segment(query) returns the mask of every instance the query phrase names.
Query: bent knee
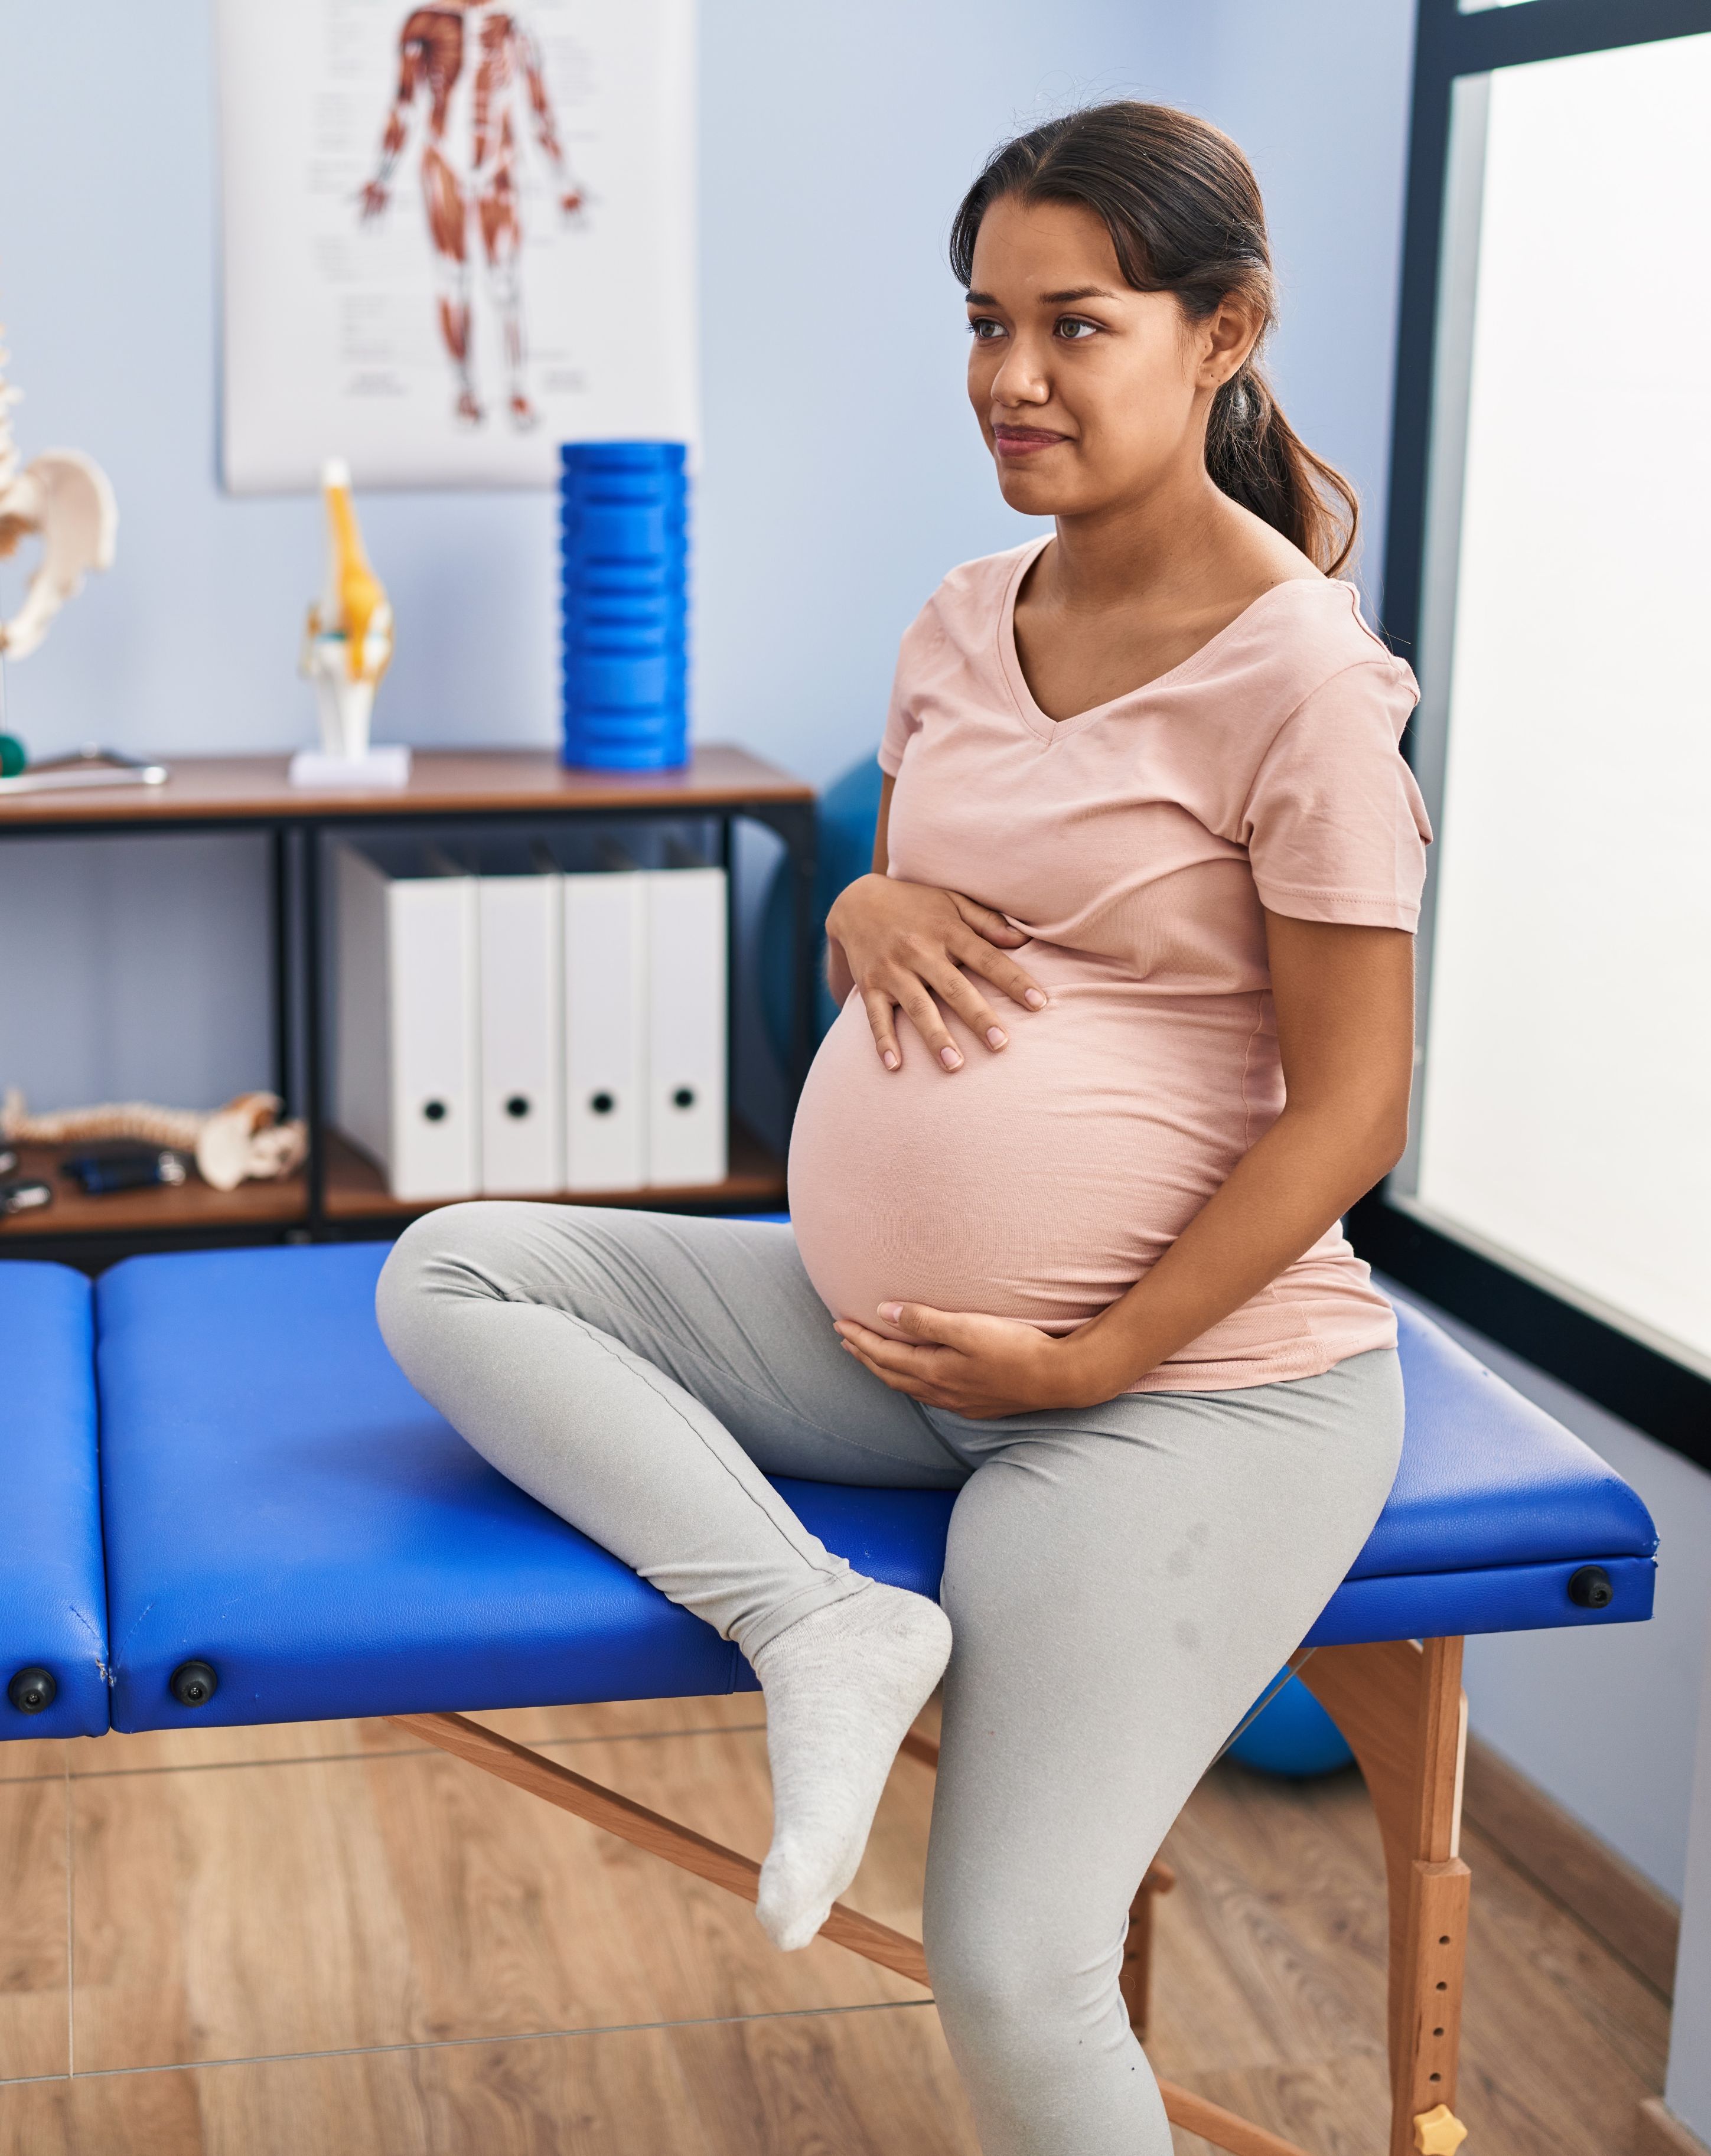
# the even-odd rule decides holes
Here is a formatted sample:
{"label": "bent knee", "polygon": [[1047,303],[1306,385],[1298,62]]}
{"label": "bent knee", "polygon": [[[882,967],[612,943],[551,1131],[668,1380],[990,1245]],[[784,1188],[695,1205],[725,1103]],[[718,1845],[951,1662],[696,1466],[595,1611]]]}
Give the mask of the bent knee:
{"label": "bent knee", "polygon": [[517,1209],[499,1201],[449,1205],[422,1216],[406,1228],[393,1244],[376,1283],[375,1306],[379,1328],[389,1350],[403,1363],[415,1332],[447,1298],[501,1296],[504,1291],[498,1281],[504,1251],[512,1235],[503,1216]]}
{"label": "bent knee", "polygon": [[963,2053],[1019,2062],[1055,2056],[1101,2034],[1114,2037],[1128,2028],[1118,1984],[1118,1956],[1074,1952],[1067,1941],[1042,1936],[1025,1940],[1005,1928],[946,1920],[943,1916],[927,1928],[926,1947],[935,1999],[952,2042]]}

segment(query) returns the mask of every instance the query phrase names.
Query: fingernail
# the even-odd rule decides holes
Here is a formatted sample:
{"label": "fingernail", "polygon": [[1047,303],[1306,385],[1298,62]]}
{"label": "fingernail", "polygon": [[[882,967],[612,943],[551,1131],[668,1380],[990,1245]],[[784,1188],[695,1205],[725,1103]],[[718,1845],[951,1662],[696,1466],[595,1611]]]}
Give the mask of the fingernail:
{"label": "fingernail", "polygon": [[1025,993],[1024,1001],[1028,1008],[1036,1009],[1045,1007],[1046,997],[1036,988],[1030,988]]}
{"label": "fingernail", "polygon": [[989,1045],[994,1050],[1002,1048],[1007,1042],[1007,1036],[1001,1029],[995,1026],[988,1030],[985,1037]]}
{"label": "fingernail", "polygon": [[954,1070],[960,1067],[963,1060],[959,1051],[952,1046],[947,1046],[940,1051],[940,1059],[946,1070]]}
{"label": "fingernail", "polygon": [[879,1305],[879,1314],[885,1322],[893,1324],[900,1323],[903,1307],[899,1301]]}
{"label": "fingernail", "polygon": [[883,1051],[882,1060],[886,1070],[895,1070],[898,1066],[898,1059],[895,1052],[890,1050]]}

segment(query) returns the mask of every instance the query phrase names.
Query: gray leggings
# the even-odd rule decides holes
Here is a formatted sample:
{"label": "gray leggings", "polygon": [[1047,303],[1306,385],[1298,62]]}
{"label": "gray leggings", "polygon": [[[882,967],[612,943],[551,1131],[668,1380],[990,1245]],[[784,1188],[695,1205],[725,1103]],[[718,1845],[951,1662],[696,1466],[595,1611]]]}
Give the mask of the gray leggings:
{"label": "gray leggings", "polygon": [[385,1340],[410,1380],[493,1466],[748,1652],[865,1583],[801,1525],[763,1477],[958,1490],[941,1593],[954,1633],[927,1871],[924,1938],[940,2015],[973,2102],[986,2156],[1169,2156],[1170,2133],[1118,1989],[1128,1909],[1139,1879],[1178,1812],[1243,1713],[1304,1635],[1364,1543],[1389,1491],[1400,1451],[1403,1396],[1394,1352],[1363,1353],[1319,1377],[1221,1393],[1127,1394],[1096,1407],[974,1422],[893,1394],[841,1349],[784,1225],[490,1202],[430,1214],[402,1235],[382,1275],[377,1304]]}

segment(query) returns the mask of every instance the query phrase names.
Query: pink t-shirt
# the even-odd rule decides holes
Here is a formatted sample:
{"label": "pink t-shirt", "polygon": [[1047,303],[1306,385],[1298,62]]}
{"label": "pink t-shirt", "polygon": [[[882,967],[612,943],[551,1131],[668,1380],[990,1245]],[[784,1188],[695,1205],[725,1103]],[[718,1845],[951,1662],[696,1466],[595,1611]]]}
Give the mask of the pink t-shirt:
{"label": "pink t-shirt", "polygon": [[[962,892],[1003,913],[1035,941],[1016,954],[1052,998],[1037,1014],[997,1000],[1011,1045],[995,1055],[948,1016],[966,1065],[947,1075],[902,1019],[903,1070],[881,1068],[860,998],[852,994],[816,1055],[795,1121],[789,1164],[791,1211],[804,1265],[829,1309],[878,1327],[876,1305],[891,1298],[1013,1317],[1061,1334],[1093,1316],[1147,1272],[1274,1120],[1284,1102],[1261,909],[1303,919],[1414,929],[1431,831],[1398,739],[1418,695],[1412,674],[1367,629],[1349,584],[1307,579],[1274,586],[1191,658],[1140,690],[1058,723],[1038,710],[1021,672],[1012,631],[1015,593],[1042,540],[954,569],[904,636],[880,762],[897,779],[888,829],[891,875]],[[1136,1390],[1225,1389],[1310,1375],[1396,1338],[1392,1312],[1337,1228],[1261,1292],[1141,1380]]]}

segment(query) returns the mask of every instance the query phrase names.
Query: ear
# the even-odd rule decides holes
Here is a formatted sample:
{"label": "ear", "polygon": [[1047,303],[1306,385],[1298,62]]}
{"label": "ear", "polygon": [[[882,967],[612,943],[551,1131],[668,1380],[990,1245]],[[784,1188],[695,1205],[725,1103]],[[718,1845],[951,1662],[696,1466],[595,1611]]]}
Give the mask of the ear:
{"label": "ear", "polygon": [[1233,378],[1252,354],[1262,326],[1262,318],[1251,300],[1240,295],[1231,295],[1220,302],[1214,312],[1198,325],[1200,341],[1200,386],[1215,392]]}

